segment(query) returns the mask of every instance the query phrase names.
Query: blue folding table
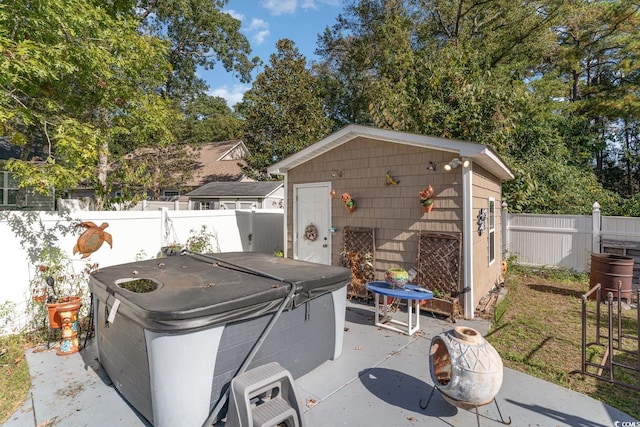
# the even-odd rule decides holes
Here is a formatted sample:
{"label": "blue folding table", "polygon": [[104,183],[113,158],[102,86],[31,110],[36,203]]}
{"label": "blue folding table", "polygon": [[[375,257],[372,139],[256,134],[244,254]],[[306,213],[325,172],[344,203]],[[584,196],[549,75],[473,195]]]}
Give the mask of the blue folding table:
{"label": "blue folding table", "polygon": [[[432,292],[416,285],[407,284],[404,288],[395,287],[387,282],[383,281],[374,281],[366,284],[366,288],[375,294],[375,325],[379,327],[384,328],[405,334],[410,336],[419,329],[419,320],[420,316],[419,301],[430,299],[434,296]],[[388,308],[388,304],[383,304],[382,318],[380,318],[379,295],[407,300],[407,305],[408,321],[406,322],[394,319],[387,314]],[[391,324],[400,325],[403,329],[390,325]],[[415,310],[415,319],[412,318]]]}

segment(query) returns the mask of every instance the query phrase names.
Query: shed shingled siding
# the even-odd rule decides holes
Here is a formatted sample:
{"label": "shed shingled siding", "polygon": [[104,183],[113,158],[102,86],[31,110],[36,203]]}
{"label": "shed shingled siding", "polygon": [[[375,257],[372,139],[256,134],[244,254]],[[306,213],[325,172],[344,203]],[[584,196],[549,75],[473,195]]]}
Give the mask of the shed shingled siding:
{"label": "shed shingled siding", "polygon": [[[344,226],[376,228],[376,280],[382,279],[384,271],[393,267],[409,269],[415,265],[417,258],[418,232],[423,230],[447,232],[462,232],[462,167],[449,172],[444,171],[443,165],[453,158],[454,154],[412,146],[364,138],[355,139],[290,170],[288,176],[287,200],[293,200],[292,188],[295,184],[330,181],[337,195],[332,201],[332,226],[338,230],[332,241],[332,265],[340,265],[343,243]],[[419,200],[419,191],[430,183],[436,191],[435,204],[432,213],[423,213]],[[293,203],[287,203],[287,245],[289,254],[293,253],[292,241]],[[339,197],[343,192],[349,192],[356,201],[358,209],[349,215]],[[388,170],[400,184],[385,186],[385,174]],[[342,170],[342,177],[331,177],[331,170]],[[437,164],[437,171],[426,170],[430,161]]]}
{"label": "shed shingled siding", "polygon": [[[472,216],[474,223],[473,244],[474,248],[473,261],[474,299],[474,308],[478,305],[480,299],[490,291],[492,287],[500,282],[502,257],[500,251],[502,246],[501,239],[502,202],[500,181],[481,167],[474,164],[472,180],[473,189]],[[495,198],[495,238],[494,247],[495,261],[489,266],[489,231],[488,216],[486,229],[481,237],[477,231],[476,220],[481,208],[489,209],[489,197]]]}

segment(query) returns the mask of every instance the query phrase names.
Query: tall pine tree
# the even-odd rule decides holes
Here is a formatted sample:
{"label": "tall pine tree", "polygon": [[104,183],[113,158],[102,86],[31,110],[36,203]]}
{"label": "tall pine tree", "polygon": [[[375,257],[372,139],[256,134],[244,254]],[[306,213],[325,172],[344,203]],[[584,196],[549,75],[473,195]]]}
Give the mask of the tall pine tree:
{"label": "tall pine tree", "polygon": [[257,77],[251,89],[245,93],[242,103],[238,106],[238,110],[247,122],[244,140],[250,152],[244,172],[250,177],[257,180],[271,180],[266,171],[268,166],[293,154],[325,136],[331,129],[331,122],[326,116],[318,89],[317,81],[306,67],[305,57],[301,55],[291,40],[281,39],[276,44],[277,52],[271,55],[269,64]]}

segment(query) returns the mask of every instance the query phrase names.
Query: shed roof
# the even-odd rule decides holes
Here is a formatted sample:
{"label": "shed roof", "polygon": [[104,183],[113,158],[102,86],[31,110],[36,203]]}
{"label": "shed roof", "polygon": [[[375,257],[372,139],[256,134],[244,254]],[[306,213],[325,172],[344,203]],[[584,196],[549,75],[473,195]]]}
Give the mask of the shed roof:
{"label": "shed roof", "polygon": [[284,175],[287,171],[358,137],[362,137],[415,146],[442,151],[450,152],[461,157],[467,158],[486,169],[497,177],[503,180],[513,179],[514,175],[510,168],[506,165],[493,149],[485,145],[451,139],[441,138],[358,125],[349,125],[279,162],[272,165],[268,168],[268,173]]}
{"label": "shed roof", "polygon": [[268,197],[279,188],[283,186],[283,181],[263,181],[259,182],[210,182],[188,193],[187,196],[192,197],[229,197],[238,198],[261,197]]}

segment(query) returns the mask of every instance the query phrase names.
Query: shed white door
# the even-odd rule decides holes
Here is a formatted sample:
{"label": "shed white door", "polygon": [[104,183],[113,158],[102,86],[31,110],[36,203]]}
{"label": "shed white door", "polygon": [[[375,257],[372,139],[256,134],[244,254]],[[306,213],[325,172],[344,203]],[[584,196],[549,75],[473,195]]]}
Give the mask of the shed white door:
{"label": "shed white door", "polygon": [[[331,183],[312,183],[308,184],[298,184],[293,186],[294,212],[293,224],[294,228],[294,259],[330,265],[331,261],[331,234],[329,233],[331,204],[330,197]],[[312,234],[316,230],[317,238]]]}

